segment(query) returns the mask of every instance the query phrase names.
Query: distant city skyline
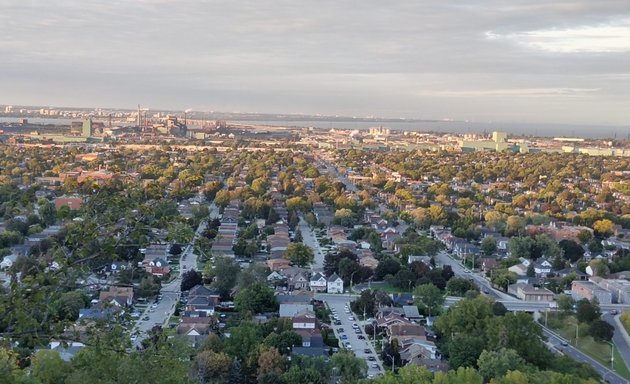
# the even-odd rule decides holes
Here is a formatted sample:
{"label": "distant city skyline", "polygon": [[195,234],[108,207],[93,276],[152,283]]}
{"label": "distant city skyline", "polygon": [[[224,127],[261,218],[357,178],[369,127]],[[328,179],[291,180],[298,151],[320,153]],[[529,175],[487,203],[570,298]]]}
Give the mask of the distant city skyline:
{"label": "distant city skyline", "polygon": [[139,103],[149,108],[212,111],[396,118],[451,119],[463,121],[628,126],[630,118],[630,3],[622,0],[580,1],[471,1],[459,4],[434,0],[411,2],[344,2],[143,0],[24,2],[20,0],[4,0],[0,17],[3,39],[0,43],[0,104],[119,108],[132,109]]}

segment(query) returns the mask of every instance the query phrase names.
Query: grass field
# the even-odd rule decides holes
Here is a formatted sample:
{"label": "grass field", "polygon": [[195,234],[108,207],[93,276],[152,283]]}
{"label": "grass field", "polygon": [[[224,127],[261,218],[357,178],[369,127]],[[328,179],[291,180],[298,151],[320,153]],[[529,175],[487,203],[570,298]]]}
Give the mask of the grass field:
{"label": "grass field", "polygon": [[[595,341],[592,337],[588,335],[588,326],[582,323],[579,327],[578,333],[577,348],[584,353],[588,355],[607,367],[610,367],[611,355],[611,347],[609,343]],[[550,316],[548,320],[548,327],[562,336],[574,346],[576,345],[576,330],[577,320],[574,315],[564,316],[557,314],[558,317]],[[630,373],[616,347],[614,352],[614,368],[617,373],[627,379],[630,379]]]}

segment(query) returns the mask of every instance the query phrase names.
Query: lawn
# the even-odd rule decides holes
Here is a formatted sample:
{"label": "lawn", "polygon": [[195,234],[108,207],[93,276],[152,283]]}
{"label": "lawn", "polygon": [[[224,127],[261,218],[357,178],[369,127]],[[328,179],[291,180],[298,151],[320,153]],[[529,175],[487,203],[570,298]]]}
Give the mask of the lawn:
{"label": "lawn", "polygon": [[[584,353],[588,355],[607,367],[610,367],[611,351],[611,347],[608,343],[595,341],[591,336],[587,335],[587,326],[583,324],[579,326],[578,335],[577,348]],[[548,320],[548,326],[567,340],[574,346],[576,342],[576,325],[577,321],[574,315],[564,316],[558,314],[550,316]],[[626,379],[630,379],[630,373],[617,349],[615,347],[614,365],[615,371]]]}
{"label": "lawn", "polygon": [[385,282],[371,282],[370,286],[372,290],[378,289],[384,291],[389,294],[395,293],[410,292],[408,290],[395,287]]}

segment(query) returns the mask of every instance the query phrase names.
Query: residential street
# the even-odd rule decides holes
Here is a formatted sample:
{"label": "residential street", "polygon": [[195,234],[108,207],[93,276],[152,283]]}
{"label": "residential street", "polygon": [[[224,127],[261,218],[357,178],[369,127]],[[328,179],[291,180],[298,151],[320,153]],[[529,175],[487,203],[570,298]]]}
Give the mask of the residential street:
{"label": "residential street", "polygon": [[[383,366],[373,344],[364,333],[364,327],[365,323],[358,320],[355,314],[351,313],[349,308],[351,300],[355,299],[356,295],[340,294],[317,294],[315,298],[326,302],[331,310],[334,310],[334,315],[338,317],[342,325],[332,325],[336,336],[340,342],[340,348],[344,347],[345,343],[349,343],[351,349],[357,357],[365,359],[368,366],[368,376],[375,376],[383,372]],[[352,324],[358,324],[361,334],[355,332]],[[365,339],[358,339],[360,335]],[[374,361],[368,360],[373,357]],[[343,328],[343,332],[338,331]],[[365,352],[369,349],[369,353]]]}
{"label": "residential street", "polygon": [[[180,266],[179,273],[176,278],[169,283],[162,286],[160,292],[162,299],[150,304],[138,320],[132,333],[138,336],[132,343],[134,347],[140,346],[143,339],[147,337],[147,333],[156,325],[165,327],[174,310],[180,295],[181,278],[182,274],[191,269],[197,268],[197,256],[193,251],[193,246],[194,242],[206,228],[207,222],[202,220],[196,231],[193,240],[185,248],[180,257]],[[219,211],[217,206],[213,203],[209,205],[210,215],[210,219],[218,217]]]}
{"label": "residential street", "polygon": [[435,260],[438,265],[450,265],[456,276],[472,278],[477,285],[481,288],[484,294],[496,299],[518,301],[518,299],[512,296],[493,288],[490,283],[489,280],[480,273],[473,273],[462,265],[459,260],[454,258],[446,252],[442,251],[436,255]]}
{"label": "residential street", "polygon": [[305,220],[300,216],[298,227],[302,234],[303,240],[303,244],[307,245],[313,250],[314,256],[314,260],[311,265],[311,269],[315,272],[319,272],[323,271],[324,263],[324,256],[322,252],[318,242],[313,231]]}

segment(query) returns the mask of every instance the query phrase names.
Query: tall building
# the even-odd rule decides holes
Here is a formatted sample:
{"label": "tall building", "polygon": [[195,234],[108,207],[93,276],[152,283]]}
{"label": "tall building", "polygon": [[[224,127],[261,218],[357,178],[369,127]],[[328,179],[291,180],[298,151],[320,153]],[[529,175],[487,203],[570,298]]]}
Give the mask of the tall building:
{"label": "tall building", "polygon": [[91,137],[93,133],[92,120],[89,118],[88,118],[83,121],[82,130],[82,136],[85,137]]}

